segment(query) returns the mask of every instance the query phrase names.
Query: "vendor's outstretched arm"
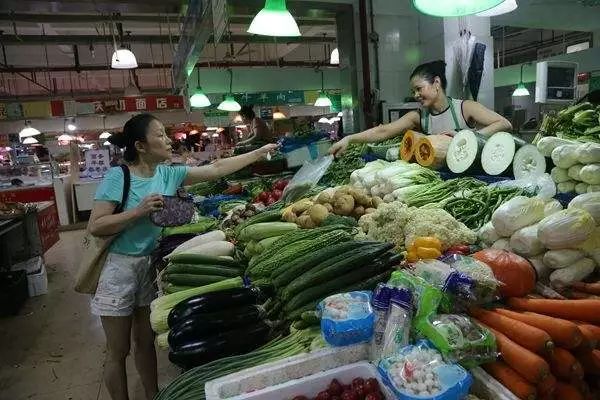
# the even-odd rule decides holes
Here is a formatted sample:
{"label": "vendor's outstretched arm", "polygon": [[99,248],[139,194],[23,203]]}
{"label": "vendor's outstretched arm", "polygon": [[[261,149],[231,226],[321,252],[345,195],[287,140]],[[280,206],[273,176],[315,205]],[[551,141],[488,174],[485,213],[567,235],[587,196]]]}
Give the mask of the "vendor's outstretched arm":
{"label": "vendor's outstretched arm", "polygon": [[479,129],[478,132],[486,136],[490,136],[495,133],[503,131],[508,132],[512,132],[512,124],[507,119],[477,102],[469,100],[465,100],[463,104],[463,109],[467,120],[474,121],[477,126],[482,126],[483,128]]}
{"label": "vendor's outstretched arm", "polygon": [[242,141],[238,142],[237,145],[245,145],[250,143],[254,141],[257,136],[257,134],[253,131],[252,131],[247,138]]}
{"label": "vendor's outstretched arm", "polygon": [[342,154],[350,143],[374,143],[383,141],[394,137],[401,134],[409,129],[417,129],[420,125],[420,116],[418,112],[414,111],[410,111],[399,119],[386,125],[377,126],[359,133],[347,136],[332,146],[329,152],[334,155],[338,155]]}
{"label": "vendor's outstretched arm", "polygon": [[209,181],[218,179],[233,173],[253,163],[266,157],[268,153],[277,149],[279,145],[273,144],[268,144],[252,152],[229,158],[220,159],[209,165],[189,168],[184,184],[189,185],[204,181]]}

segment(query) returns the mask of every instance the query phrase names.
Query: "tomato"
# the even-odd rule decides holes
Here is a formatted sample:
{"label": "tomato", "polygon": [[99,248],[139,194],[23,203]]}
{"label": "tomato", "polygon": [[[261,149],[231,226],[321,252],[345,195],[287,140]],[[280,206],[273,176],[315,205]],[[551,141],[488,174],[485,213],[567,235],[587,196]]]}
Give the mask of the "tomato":
{"label": "tomato", "polygon": [[354,378],[352,382],[352,387],[354,388],[359,385],[364,385],[364,383],[365,383],[363,378],[357,377],[358,378]]}
{"label": "tomato", "polygon": [[333,379],[329,385],[328,389],[329,393],[333,396],[337,396],[341,394],[343,392],[343,388],[341,384],[337,379]]}
{"label": "tomato", "polygon": [[467,255],[471,253],[471,249],[470,246],[466,245],[455,245],[447,249],[447,252],[451,254],[458,254]]}
{"label": "tomato", "polygon": [[318,393],[315,399],[316,400],[331,400],[331,396],[330,396],[329,392],[325,391],[322,391]]}
{"label": "tomato", "polygon": [[281,197],[283,193],[281,190],[276,189],[272,191],[272,197],[273,197],[277,200],[279,200]]}
{"label": "tomato", "polygon": [[258,196],[259,199],[263,202],[265,202],[269,196],[269,192],[263,191]]}
{"label": "tomato", "polygon": [[373,392],[368,394],[365,398],[365,400],[383,400],[383,395],[380,393],[382,392],[376,391],[378,392]]}
{"label": "tomato", "polygon": [[280,190],[284,190],[288,183],[288,181],[286,180],[279,180],[273,184],[273,189]]}
{"label": "tomato", "polygon": [[343,392],[346,391],[351,391],[352,389],[351,385],[342,385]]}
{"label": "tomato", "polygon": [[368,378],[365,382],[364,386],[365,388],[366,393],[374,393],[379,391],[379,384],[376,378]]}
{"label": "tomato", "polygon": [[354,392],[350,390],[346,390],[342,393],[341,398],[341,400],[358,400],[358,398]]}
{"label": "tomato", "polygon": [[366,394],[367,394],[364,387],[364,384],[360,384],[354,385],[353,383],[353,390],[358,399],[359,400],[364,400]]}
{"label": "tomato", "polygon": [[236,194],[240,194],[243,192],[243,188],[241,184],[235,184],[230,186],[222,193],[232,195]]}
{"label": "tomato", "polygon": [[268,206],[276,202],[278,200],[274,199],[271,195],[269,195],[266,200],[264,204]]}

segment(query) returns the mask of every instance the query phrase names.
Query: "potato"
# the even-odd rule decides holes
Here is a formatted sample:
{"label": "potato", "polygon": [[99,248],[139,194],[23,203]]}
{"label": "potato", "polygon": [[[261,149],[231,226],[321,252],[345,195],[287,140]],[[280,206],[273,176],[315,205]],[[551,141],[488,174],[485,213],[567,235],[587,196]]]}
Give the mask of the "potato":
{"label": "potato", "polygon": [[354,199],[351,195],[342,195],[337,198],[333,205],[334,213],[340,215],[348,216],[353,212],[355,204]]}
{"label": "potato", "polygon": [[310,209],[309,214],[314,223],[318,226],[319,225],[326,219],[329,214],[329,213],[326,207],[320,204],[314,204]]}
{"label": "potato", "polygon": [[333,208],[332,204],[328,203],[326,203],[322,205],[327,209],[327,210],[330,214],[331,213],[333,212]]}
{"label": "potato", "polygon": [[371,203],[371,199],[367,196],[366,192],[360,189],[354,188],[349,189],[349,194],[352,195],[355,200],[355,202],[364,207],[368,207]]}
{"label": "potato", "polygon": [[357,218],[358,218],[365,214],[365,208],[362,206],[358,206],[353,210],[352,215]]}
{"label": "potato", "polygon": [[301,228],[310,229],[315,228],[316,226],[314,222],[309,215],[303,215],[299,217],[298,216],[297,223]]}
{"label": "potato", "polygon": [[296,222],[297,218],[296,214],[290,209],[289,208],[285,210],[282,215],[282,219],[286,222]]}
{"label": "potato", "polygon": [[316,203],[323,204],[330,203],[332,200],[332,196],[329,192],[325,191],[322,191],[318,196],[316,201],[318,202]]}
{"label": "potato", "polygon": [[313,205],[313,202],[308,199],[302,199],[295,202],[292,206],[292,211],[296,214],[300,214],[307,210],[308,209]]}

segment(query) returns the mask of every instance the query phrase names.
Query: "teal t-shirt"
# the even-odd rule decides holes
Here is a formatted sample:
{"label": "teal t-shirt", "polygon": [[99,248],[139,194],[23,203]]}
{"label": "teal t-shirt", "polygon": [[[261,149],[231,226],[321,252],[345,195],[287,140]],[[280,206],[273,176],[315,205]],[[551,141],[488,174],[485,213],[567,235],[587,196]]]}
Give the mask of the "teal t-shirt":
{"label": "teal t-shirt", "polygon": [[[174,195],[187,176],[187,166],[175,166],[159,165],[156,169],[154,176],[148,178],[136,176],[132,173],[129,193],[124,210],[132,209],[138,206],[145,197],[151,194]],[[112,243],[109,251],[119,254],[134,256],[148,256],[154,249],[162,228],[153,224],[148,216],[139,219],[119,234]],[[114,167],[109,169],[96,191],[95,200],[109,201],[119,204],[122,200],[124,177],[121,167]]]}

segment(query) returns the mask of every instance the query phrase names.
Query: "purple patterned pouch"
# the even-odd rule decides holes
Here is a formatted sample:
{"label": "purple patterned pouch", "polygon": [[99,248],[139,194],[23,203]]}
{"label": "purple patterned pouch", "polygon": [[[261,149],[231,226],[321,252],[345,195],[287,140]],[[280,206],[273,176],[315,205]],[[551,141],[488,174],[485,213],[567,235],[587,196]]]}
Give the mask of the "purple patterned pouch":
{"label": "purple patterned pouch", "polygon": [[156,225],[163,227],[177,226],[187,224],[192,220],[194,213],[194,205],[192,196],[185,192],[184,188],[179,188],[175,196],[167,196],[163,195],[164,202],[164,206],[162,210],[153,212],[150,216],[151,221]]}

